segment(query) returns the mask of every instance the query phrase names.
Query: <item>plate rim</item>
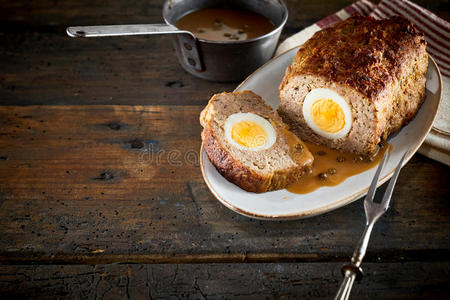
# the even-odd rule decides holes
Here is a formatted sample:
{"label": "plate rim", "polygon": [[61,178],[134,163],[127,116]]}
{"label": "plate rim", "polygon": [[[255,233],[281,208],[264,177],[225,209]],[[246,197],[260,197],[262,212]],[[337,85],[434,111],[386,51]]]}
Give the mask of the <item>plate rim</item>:
{"label": "plate rim", "polygon": [[[204,181],[215,198],[225,206],[231,210],[241,215],[255,219],[279,221],[280,220],[294,220],[312,217],[332,211],[349,204],[359,199],[366,194],[369,189],[369,187],[363,189],[351,195],[315,209],[294,213],[280,214],[270,215],[251,212],[235,206],[224,199],[219,194],[213,187],[205,173],[205,168],[203,160],[203,152],[205,151],[202,142],[200,149],[200,167]],[[437,71],[439,82],[439,99],[436,111],[433,117],[431,124],[427,129],[425,134],[419,139],[410,150],[402,165],[402,167],[407,164],[412,157],[418,150],[433,127],[432,125],[436,117],[442,97],[442,79],[440,71],[436,63],[432,57],[428,55],[429,59],[432,63]],[[289,54],[287,53],[301,46],[297,46],[288,50],[273,58],[257,69],[239,84],[233,91],[235,93],[238,89],[259,72],[267,65],[280,57]],[[387,174],[378,182],[377,187],[379,187],[392,177],[395,171],[393,170]],[[206,151],[205,154],[207,156]]]}

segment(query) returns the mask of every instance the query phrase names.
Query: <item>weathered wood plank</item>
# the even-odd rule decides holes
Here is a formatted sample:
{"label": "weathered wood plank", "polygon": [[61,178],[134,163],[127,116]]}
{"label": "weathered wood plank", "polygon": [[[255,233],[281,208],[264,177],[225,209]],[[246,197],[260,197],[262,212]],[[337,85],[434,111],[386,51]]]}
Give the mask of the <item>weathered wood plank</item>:
{"label": "weathered wood plank", "polygon": [[[138,105],[147,104],[168,105],[204,105],[211,95],[215,93],[234,89],[235,83],[224,84],[207,82],[191,76],[180,67],[172,50],[171,39],[167,37],[148,37],[73,39],[66,36],[65,27],[71,25],[83,25],[133,23],[158,23],[162,21],[161,13],[162,1],[115,1],[106,5],[101,1],[45,1],[0,1],[0,66],[0,104],[6,105],[53,104],[129,104]],[[322,1],[286,1],[290,11],[290,17],[283,34],[282,39],[317,21],[349,4],[352,0]],[[443,3],[428,0],[417,2],[445,18],[450,16]]]}
{"label": "weathered wood plank", "polygon": [[236,84],[227,84],[213,83],[198,79],[185,72],[178,63],[172,48],[170,37],[154,37],[71,39],[62,31],[55,33],[41,33],[13,32],[0,35],[0,104],[21,105],[34,104],[38,105],[95,104],[114,104],[205,105],[212,94],[226,90],[233,90]]}
{"label": "weathered wood plank", "polygon": [[[1,30],[23,30],[23,26],[29,26],[44,27],[41,29],[49,29],[49,27],[59,27],[63,28],[68,25],[81,25],[141,23],[158,23],[163,21],[161,13],[164,0],[154,0],[150,1],[136,0],[129,1],[119,0],[107,5],[102,1],[90,1],[86,0],[74,1],[62,1],[44,0],[31,2],[27,1],[14,1],[0,0],[1,9],[0,16],[3,23],[14,23],[17,27],[2,28]],[[311,1],[303,0],[286,0],[290,15],[287,27],[298,28],[303,28],[339,10],[354,2],[350,0],[336,0],[332,1],[322,0]],[[450,13],[445,1],[423,0],[416,0],[415,3],[433,12],[444,19],[450,20]],[[371,1],[375,3],[380,1]]]}
{"label": "weathered wood plank", "polygon": [[[143,298],[246,299],[277,298],[331,298],[338,288],[340,263],[348,260],[362,229],[364,215],[361,201],[325,215],[306,220],[287,222],[267,222],[251,220],[231,212],[215,200],[203,182],[198,166],[197,152],[200,145],[198,114],[212,93],[235,88],[235,84],[211,83],[194,78],[179,68],[168,37],[151,37],[88,39],[71,39],[65,36],[65,26],[77,25],[161,22],[162,1],[78,1],[0,1],[0,105],[59,104],[103,104],[172,105],[176,106],[0,107],[0,264],[0,299],[37,298],[55,299],[68,298]],[[364,266],[367,276],[361,284],[355,285],[352,298],[414,299],[419,298],[448,299],[450,243],[448,237],[450,211],[448,203],[450,169],[417,154],[402,171],[393,198],[393,206],[375,227]],[[338,10],[353,1],[288,1],[290,15],[283,38]],[[417,0],[419,4],[449,21],[450,14],[447,1]],[[120,262],[141,263],[170,263],[166,265],[115,264]],[[268,264],[264,262],[303,262]],[[236,262],[263,262],[245,264]]]}
{"label": "weathered wood plank", "polygon": [[[363,228],[364,214],[361,201],[325,215],[305,220],[285,222],[256,221],[235,214],[217,202],[204,184],[198,164],[198,152],[200,144],[198,115],[203,106],[94,106],[50,106],[0,107],[0,261],[4,263],[52,262],[69,263],[153,262],[324,261],[345,261],[350,256]],[[450,211],[448,203],[450,168],[417,154],[401,173],[393,198],[393,206],[375,227],[366,261],[425,260],[447,260],[450,253],[448,234]]]}
{"label": "weathered wood plank", "polygon": [[[186,299],[331,299],[335,294],[341,279],[340,272],[341,263],[321,263],[285,264],[208,264],[154,265],[85,265],[69,266],[65,265],[35,266],[0,266],[0,291],[3,299],[33,298],[58,299]],[[422,299],[426,298],[437,299],[448,299],[450,292],[448,286],[450,282],[450,265],[448,261],[429,263],[369,263],[364,265],[366,275],[361,283],[354,284],[351,299]]]}

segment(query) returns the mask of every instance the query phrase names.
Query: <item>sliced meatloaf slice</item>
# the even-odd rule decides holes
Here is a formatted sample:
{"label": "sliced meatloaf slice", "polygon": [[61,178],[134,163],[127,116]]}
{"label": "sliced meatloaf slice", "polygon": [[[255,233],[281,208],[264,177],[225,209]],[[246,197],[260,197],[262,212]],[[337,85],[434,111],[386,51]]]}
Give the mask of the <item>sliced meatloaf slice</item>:
{"label": "sliced meatloaf slice", "polygon": [[[279,88],[280,104],[278,111],[283,120],[290,125],[292,130],[303,140],[366,156],[374,155],[380,142],[409,122],[416,114],[425,97],[425,75],[428,63],[428,58],[424,36],[411,22],[402,17],[379,20],[368,17],[354,16],[331,27],[315,33],[313,37],[300,47],[291,65],[287,69]],[[334,139],[321,136],[308,126],[303,115],[303,102],[308,92],[318,88],[326,88],[338,93],[351,106],[352,127],[346,136]]]}
{"label": "sliced meatloaf slice", "polygon": [[[202,135],[203,147],[214,166],[225,178],[245,190],[257,193],[281,189],[299,180],[302,175],[311,170],[313,160],[313,156],[299,138],[290,132],[277,113],[271,107],[267,105],[261,97],[250,91],[223,93],[213,96],[201,114],[200,121],[203,128]],[[273,144],[268,148],[253,150],[238,145],[226,135],[227,120],[232,116],[244,116],[248,114],[254,114],[268,121],[275,133]]]}

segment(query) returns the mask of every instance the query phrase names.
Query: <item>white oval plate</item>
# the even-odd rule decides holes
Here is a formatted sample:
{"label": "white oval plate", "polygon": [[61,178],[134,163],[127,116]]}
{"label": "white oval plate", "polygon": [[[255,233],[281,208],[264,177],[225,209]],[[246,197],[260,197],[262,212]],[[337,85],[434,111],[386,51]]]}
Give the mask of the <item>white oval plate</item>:
{"label": "white oval plate", "polygon": [[[331,187],[322,187],[308,194],[295,194],[286,190],[282,190],[258,194],[245,191],[222,177],[211,163],[206,153],[202,147],[200,158],[201,168],[204,179],[210,190],[221,203],[236,212],[249,217],[261,219],[296,219],[318,215],[341,207],[354,201],[366,194],[375,173],[376,167],[348,178],[339,185]],[[394,169],[405,151],[412,149],[406,159],[405,164],[419,148],[430,130],[438,108],[441,95],[441,79],[439,71],[433,59],[430,57],[426,76],[427,80],[426,99],[415,118],[410,123],[387,140],[394,146],[389,160],[381,175],[380,185],[388,180],[393,175]],[[279,106],[278,87],[284,75],[286,67],[290,65],[298,49],[294,48],[271,60],[253,73],[237,87],[236,91],[251,90],[258,94],[271,106],[275,109]]]}

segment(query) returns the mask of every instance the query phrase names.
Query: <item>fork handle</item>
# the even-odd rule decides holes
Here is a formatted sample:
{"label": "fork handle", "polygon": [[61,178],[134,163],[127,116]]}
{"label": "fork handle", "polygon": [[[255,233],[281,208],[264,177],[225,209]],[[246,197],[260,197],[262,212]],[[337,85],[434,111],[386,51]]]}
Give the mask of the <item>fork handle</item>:
{"label": "fork handle", "polygon": [[365,226],[363,233],[357,245],[353,254],[352,260],[352,264],[356,265],[358,267],[360,266],[364,257],[366,253],[371,233],[376,220],[372,221]]}
{"label": "fork handle", "polygon": [[352,258],[352,263],[348,265],[343,266],[342,270],[344,277],[339,290],[334,300],[343,300],[348,299],[355,279],[360,280],[363,274],[360,266],[363,258],[364,258],[367,248],[370,237],[371,232],[373,228],[374,222],[369,222],[371,223],[366,224],[364,231],[359,241]]}
{"label": "fork handle", "polygon": [[348,299],[354,282],[356,277],[356,273],[349,269],[347,270],[346,270],[344,278],[338,291],[334,299],[337,300],[346,300]]}
{"label": "fork handle", "polygon": [[353,285],[354,281],[360,281],[363,276],[363,273],[362,268],[352,263],[350,264],[344,265],[341,270],[342,274],[344,277],[335,299],[341,300],[342,299],[348,299]]}

